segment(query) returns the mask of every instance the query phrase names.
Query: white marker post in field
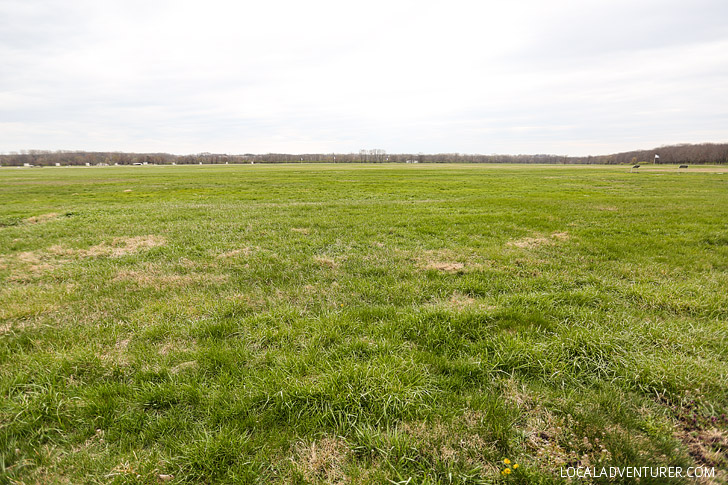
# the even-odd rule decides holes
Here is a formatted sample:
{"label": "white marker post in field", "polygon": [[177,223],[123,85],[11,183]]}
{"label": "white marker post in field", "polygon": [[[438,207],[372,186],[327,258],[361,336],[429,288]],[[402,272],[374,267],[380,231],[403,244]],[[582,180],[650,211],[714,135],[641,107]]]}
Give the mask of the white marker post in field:
{"label": "white marker post in field", "polygon": [[655,154],[654,160],[654,164],[656,164],[658,162],[659,158],[660,158],[658,154]]}

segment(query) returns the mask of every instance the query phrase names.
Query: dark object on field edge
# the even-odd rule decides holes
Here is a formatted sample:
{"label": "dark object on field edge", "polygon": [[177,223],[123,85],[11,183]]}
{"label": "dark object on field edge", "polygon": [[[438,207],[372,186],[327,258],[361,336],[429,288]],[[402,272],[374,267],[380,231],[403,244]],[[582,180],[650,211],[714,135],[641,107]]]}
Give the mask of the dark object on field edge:
{"label": "dark object on field edge", "polygon": [[640,165],[635,165],[631,168],[633,169],[637,169],[640,168]]}
{"label": "dark object on field edge", "polygon": [[681,165],[680,164],[679,169],[687,169],[688,167],[688,165]]}
{"label": "dark object on field edge", "polygon": [[638,164],[636,165],[635,165],[630,169],[630,173],[635,169],[641,168],[640,167],[640,165]]}

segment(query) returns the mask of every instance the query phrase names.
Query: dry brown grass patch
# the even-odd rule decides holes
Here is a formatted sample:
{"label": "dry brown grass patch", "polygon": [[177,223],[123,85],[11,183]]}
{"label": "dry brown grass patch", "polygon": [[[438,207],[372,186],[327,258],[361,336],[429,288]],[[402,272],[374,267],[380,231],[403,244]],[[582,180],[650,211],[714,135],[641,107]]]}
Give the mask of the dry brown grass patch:
{"label": "dry brown grass patch", "polygon": [[40,256],[36,252],[29,251],[25,252],[18,253],[16,257],[18,262],[33,264],[37,264],[41,262]]}
{"label": "dry brown grass patch", "polygon": [[527,237],[508,242],[507,245],[513,247],[524,249],[533,249],[552,244],[556,241],[565,241],[571,238],[567,232],[555,232],[550,235],[550,237],[542,236]]}
{"label": "dry brown grass patch", "polygon": [[90,437],[82,444],[72,446],[72,452],[76,453],[84,451],[96,446],[101,445],[105,442],[104,435],[104,431],[101,429],[96,429],[95,434]]}
{"label": "dry brown grass patch", "polygon": [[529,392],[525,385],[511,378],[505,382],[503,396],[506,401],[516,406],[522,410],[532,410],[535,405],[535,400]]}
{"label": "dry brown grass patch", "polygon": [[475,306],[476,300],[470,296],[466,295],[456,292],[451,297],[449,301],[450,306],[460,310],[465,308]]}
{"label": "dry brown grass patch", "polygon": [[150,249],[165,244],[164,238],[157,236],[150,235],[125,238],[115,238],[111,244],[103,243],[87,249],[72,249],[57,244],[49,247],[44,251],[26,251],[11,255],[0,256],[0,265],[4,268],[11,268],[11,273],[8,281],[22,282],[34,277],[49,273],[57,269],[62,265],[71,261],[75,258],[106,256],[115,257]]}
{"label": "dry brown grass patch", "polygon": [[116,342],[115,346],[115,350],[116,349],[120,351],[125,351],[128,347],[128,346],[131,341],[131,339],[127,338],[126,339],[122,339]]}
{"label": "dry brown grass patch", "polygon": [[545,237],[528,237],[517,240],[508,242],[507,245],[510,246],[525,249],[529,249],[539,247],[550,243],[549,239]]}
{"label": "dry brown grass patch", "polygon": [[30,217],[23,221],[27,224],[35,224],[44,223],[57,218],[60,215],[57,213],[48,213],[44,214]]}
{"label": "dry brown grass patch", "polygon": [[198,264],[191,260],[183,257],[184,258],[180,258],[179,263],[181,265],[185,267],[186,268],[195,268],[199,265]]}
{"label": "dry brown grass patch", "polygon": [[102,243],[80,252],[82,255],[92,257],[99,256],[118,257],[146,250],[166,244],[166,240],[162,237],[154,235],[144,235],[146,236],[124,237],[114,238],[110,244]]}
{"label": "dry brown grass patch", "polygon": [[488,443],[478,431],[482,415],[473,411],[467,411],[451,423],[446,423],[439,421],[427,422],[404,423],[398,428],[403,432],[412,437],[417,443],[417,447],[421,452],[432,456],[442,461],[459,461],[467,463],[471,466],[486,469],[491,469],[491,458],[497,451],[494,443]]}
{"label": "dry brown grass patch", "polygon": [[167,355],[173,353],[189,352],[195,349],[197,345],[197,340],[193,338],[191,339],[173,339],[165,342],[159,346],[158,353],[161,355]]}
{"label": "dry brown grass patch", "polygon": [[24,282],[31,278],[44,275],[58,268],[62,261],[57,261],[50,255],[40,251],[26,251],[13,255],[8,255],[0,258],[0,265],[5,269],[11,269],[11,274],[8,278],[8,282]]}
{"label": "dry brown grass patch", "polygon": [[[0,335],[8,333],[15,330],[15,331],[22,330],[28,327],[30,327],[30,323],[27,321],[20,321],[16,322],[8,322],[0,324]],[[0,312],[0,316],[2,316],[2,312]]]}
{"label": "dry brown grass patch", "polygon": [[338,264],[334,259],[321,256],[316,256],[313,258],[315,262],[322,266],[325,266],[330,268],[333,269],[338,267]]}
{"label": "dry brown grass patch", "polygon": [[[36,456],[30,459],[25,458],[20,460],[16,466],[20,465],[24,467],[22,480],[5,482],[15,485],[35,484],[44,485],[56,485],[75,484],[72,480],[64,475],[65,470],[62,469],[61,463],[67,458],[68,452],[63,450],[56,444],[44,444],[36,447],[34,453]],[[44,464],[33,468],[33,465],[38,463]]]}
{"label": "dry brown grass patch", "polygon": [[114,281],[122,281],[133,282],[141,286],[150,287],[158,289],[162,289],[166,287],[173,287],[177,288],[197,284],[220,284],[230,279],[228,275],[193,272],[186,274],[166,273],[162,272],[159,268],[149,264],[144,270],[122,270],[115,276]]}
{"label": "dry brown grass patch", "polygon": [[485,303],[465,294],[459,292],[455,292],[448,298],[434,300],[431,304],[431,306],[440,307],[458,311],[462,311],[470,309],[491,310],[495,309],[497,307]]}
{"label": "dry brown grass patch", "polygon": [[131,341],[131,338],[123,338],[116,342],[113,347],[104,348],[96,353],[97,357],[103,362],[107,364],[117,364],[123,366],[128,366],[130,363],[130,356],[128,351],[128,347]]}
{"label": "dry brown grass patch", "polygon": [[566,451],[560,443],[565,427],[564,421],[543,408],[536,408],[528,412],[525,427],[525,433],[527,437],[526,447],[535,454],[535,458],[544,469],[556,469],[568,463],[580,461],[577,453]]}
{"label": "dry brown grass patch", "polygon": [[535,459],[544,470],[552,470],[560,467],[568,463],[582,463],[584,457],[580,457],[576,452],[566,450],[562,445],[563,441],[568,430],[568,426],[564,419],[556,416],[547,409],[540,405],[538,397],[533,395],[526,386],[513,379],[510,379],[504,383],[503,396],[505,400],[522,411],[525,421],[522,426],[526,439],[525,448],[533,454]]}
{"label": "dry brown grass patch", "polygon": [[431,269],[446,272],[458,272],[464,269],[465,265],[459,262],[431,262],[426,265],[426,269]]}
{"label": "dry brown grass patch", "polygon": [[444,249],[422,251],[416,254],[406,253],[410,260],[416,261],[420,268],[426,270],[434,270],[451,273],[462,273],[479,269],[485,265],[474,261],[477,256],[476,251],[471,251],[470,254],[466,254],[443,248]]}
{"label": "dry brown grass patch", "polygon": [[198,365],[197,361],[191,360],[193,361],[186,361],[179,364],[170,369],[170,374],[176,375],[192,370],[196,369]]}
{"label": "dry brown grass patch", "polygon": [[724,167],[706,167],[690,165],[687,169],[679,169],[674,165],[672,166],[642,166],[639,171],[644,172],[676,173],[678,172],[683,174],[696,173],[715,173],[722,174],[728,172],[728,168]]}
{"label": "dry brown grass patch", "polygon": [[291,231],[299,233],[306,235],[308,235],[310,232],[308,228],[291,228]]}
{"label": "dry brown grass patch", "polygon": [[76,255],[78,251],[59,245],[51,245],[47,250],[47,252],[55,256],[64,256],[68,257]]}
{"label": "dry brown grass patch", "polygon": [[244,248],[239,248],[220,254],[215,257],[222,259],[231,258],[239,256],[248,256],[253,252],[253,248],[247,247],[242,247]]}
{"label": "dry brown grass patch", "polygon": [[268,308],[269,304],[268,300],[262,292],[256,291],[257,292],[241,293],[237,293],[232,295],[227,298],[228,300],[236,302],[236,304],[242,304],[256,311],[262,311]]}
{"label": "dry brown grass patch", "polygon": [[346,479],[344,468],[351,455],[351,450],[342,438],[331,436],[326,436],[310,443],[298,443],[295,448],[295,457],[292,462],[296,468],[304,477],[308,481],[314,483],[321,482],[333,484],[338,483],[344,483]]}

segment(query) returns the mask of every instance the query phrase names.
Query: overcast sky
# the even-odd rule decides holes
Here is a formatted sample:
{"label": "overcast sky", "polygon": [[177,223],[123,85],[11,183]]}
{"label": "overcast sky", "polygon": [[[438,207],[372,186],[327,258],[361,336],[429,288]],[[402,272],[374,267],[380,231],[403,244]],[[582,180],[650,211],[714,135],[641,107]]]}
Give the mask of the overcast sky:
{"label": "overcast sky", "polygon": [[380,148],[389,152],[548,153],[567,155],[601,154],[682,142],[728,142],[728,3],[724,0],[641,0],[381,1],[349,2],[338,0],[199,1],[131,0],[0,0],[0,152],[28,149],[77,149],[183,153],[354,152],[364,148]]}

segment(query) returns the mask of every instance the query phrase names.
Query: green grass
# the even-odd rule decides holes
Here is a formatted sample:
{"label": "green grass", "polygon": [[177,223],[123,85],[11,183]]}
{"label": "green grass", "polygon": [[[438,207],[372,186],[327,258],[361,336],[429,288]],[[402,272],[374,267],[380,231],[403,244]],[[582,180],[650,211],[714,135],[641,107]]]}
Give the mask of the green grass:
{"label": "green grass", "polygon": [[[408,166],[259,165],[250,166],[0,169],[0,483],[158,483],[161,475],[174,475],[168,483],[389,483],[560,483],[561,466],[713,466],[722,474],[728,465],[728,173],[657,171],[631,174],[626,167],[504,166]],[[510,477],[500,476],[504,457],[521,465]]]}

